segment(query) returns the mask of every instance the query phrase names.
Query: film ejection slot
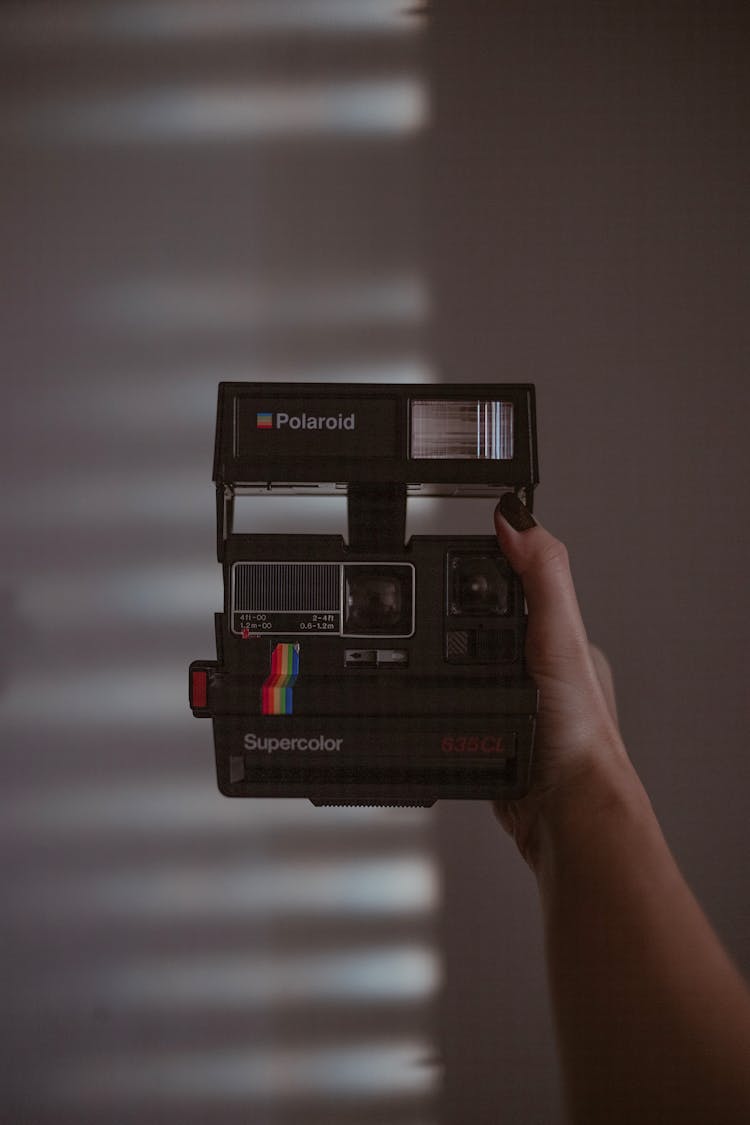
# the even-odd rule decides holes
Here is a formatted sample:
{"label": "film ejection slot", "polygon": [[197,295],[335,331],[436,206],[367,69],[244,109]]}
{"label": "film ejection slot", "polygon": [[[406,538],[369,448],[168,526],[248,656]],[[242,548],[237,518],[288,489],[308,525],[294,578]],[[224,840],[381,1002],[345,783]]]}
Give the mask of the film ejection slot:
{"label": "film ejection slot", "polygon": [[345,667],[364,667],[368,668],[385,667],[406,667],[408,663],[408,654],[406,650],[384,649],[346,649],[344,656]]}

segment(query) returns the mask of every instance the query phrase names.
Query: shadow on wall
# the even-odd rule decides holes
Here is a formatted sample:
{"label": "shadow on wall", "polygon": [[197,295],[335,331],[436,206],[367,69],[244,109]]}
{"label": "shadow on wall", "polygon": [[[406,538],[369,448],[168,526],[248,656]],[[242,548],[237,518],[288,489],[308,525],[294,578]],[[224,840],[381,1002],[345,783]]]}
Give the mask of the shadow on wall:
{"label": "shadow on wall", "polygon": [[12,969],[5,999],[6,1112],[16,1120],[67,1122],[231,1122],[317,1123],[433,1120],[438,1088],[434,1004],[442,973],[434,929],[440,894],[428,819],[412,810],[314,809],[305,802],[226,802],[216,792],[210,730],[189,716],[186,665],[213,642],[212,611],[221,605],[211,470],[216,387],[220,380],[419,381],[433,377],[424,347],[429,302],[419,254],[419,148],[429,115],[421,53],[423,21],[386,0],[225,3],[108,0],[95,6],[74,1],[59,8],[42,3],[6,5],[0,17],[0,59],[7,96],[0,120],[6,206],[13,219],[2,262],[13,292],[4,468],[15,486],[2,497],[7,544],[0,579],[4,751],[1,833],[5,847],[6,957]]}

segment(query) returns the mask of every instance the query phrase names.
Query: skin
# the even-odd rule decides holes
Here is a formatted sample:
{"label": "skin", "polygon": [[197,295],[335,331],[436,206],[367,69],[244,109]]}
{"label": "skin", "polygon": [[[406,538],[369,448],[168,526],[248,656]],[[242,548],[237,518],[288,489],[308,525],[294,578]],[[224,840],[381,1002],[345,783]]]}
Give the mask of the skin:
{"label": "skin", "polygon": [[630,761],[619,730],[612,674],[603,653],[589,643],[578,605],[565,546],[541,526],[518,532],[496,511],[495,522],[499,545],[522,580],[528,608],[527,665],[541,692],[532,790],[522,801],[494,803],[497,814],[536,876],[544,916],[546,960],[570,1125],[647,1125],[652,1122],[667,1125],[746,1125],[750,1120],[750,991],[720,943],[678,869],[663,836],[650,803]]}

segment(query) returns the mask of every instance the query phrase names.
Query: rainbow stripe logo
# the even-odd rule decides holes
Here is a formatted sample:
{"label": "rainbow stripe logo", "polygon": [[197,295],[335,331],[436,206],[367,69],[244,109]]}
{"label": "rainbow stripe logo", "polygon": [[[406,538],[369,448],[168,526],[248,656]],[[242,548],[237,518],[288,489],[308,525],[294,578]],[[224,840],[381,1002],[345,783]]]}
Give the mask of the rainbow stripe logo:
{"label": "rainbow stripe logo", "polygon": [[257,429],[269,429],[273,428],[273,414],[270,412],[258,412],[256,416],[257,420]]}
{"label": "rainbow stripe logo", "polygon": [[292,715],[292,691],[299,672],[299,644],[287,643],[279,643],[274,648],[271,659],[271,673],[262,686],[262,715]]}

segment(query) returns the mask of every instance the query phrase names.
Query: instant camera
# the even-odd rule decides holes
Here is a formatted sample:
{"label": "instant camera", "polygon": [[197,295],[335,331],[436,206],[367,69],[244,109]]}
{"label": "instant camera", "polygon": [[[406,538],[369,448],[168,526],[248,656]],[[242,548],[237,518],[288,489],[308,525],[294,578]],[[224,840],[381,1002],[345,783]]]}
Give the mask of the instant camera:
{"label": "instant camera", "polygon": [[[190,664],[189,695],[193,715],[212,719],[219,790],[232,797],[306,797],[316,805],[432,805],[437,798],[518,798],[528,789],[538,698],[537,688],[524,666],[525,610],[522,587],[491,535],[415,535],[405,542],[406,506],[428,496],[495,499],[510,489],[531,509],[537,477],[534,386],[526,384],[436,385],[377,385],[222,383],[219,387],[214,466],[217,506],[217,546],[224,579],[224,611],[215,615],[217,658]],[[278,506],[288,496],[345,495],[348,536],[296,532],[291,525],[281,534],[235,532],[235,499],[251,494]]]}

